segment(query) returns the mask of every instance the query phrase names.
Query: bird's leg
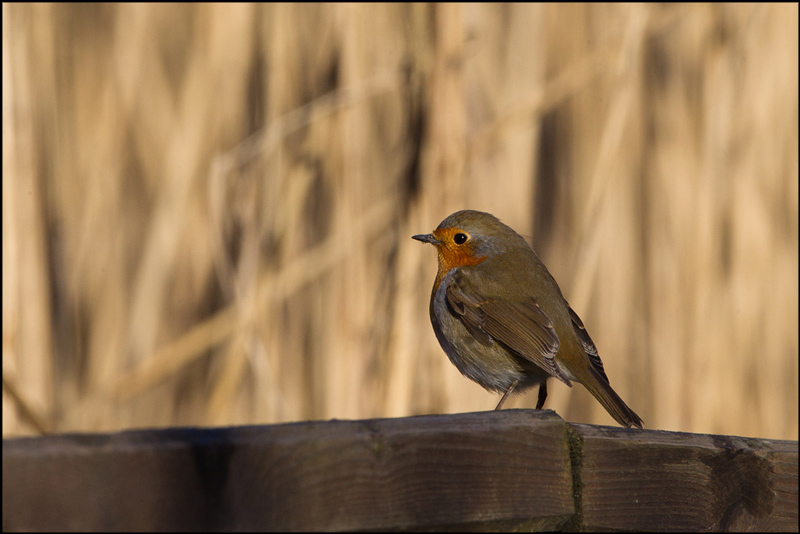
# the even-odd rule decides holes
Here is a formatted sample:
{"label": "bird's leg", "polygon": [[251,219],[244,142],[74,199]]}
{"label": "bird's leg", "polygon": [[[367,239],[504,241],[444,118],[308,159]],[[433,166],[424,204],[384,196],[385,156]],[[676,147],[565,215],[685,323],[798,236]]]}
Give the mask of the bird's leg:
{"label": "bird's leg", "polygon": [[518,380],[514,380],[506,391],[498,404],[495,409],[496,410],[500,410],[502,407],[507,398],[514,389],[518,382]]}
{"label": "bird's leg", "polygon": [[544,404],[547,397],[547,388],[546,381],[544,381],[539,385],[538,399],[536,407],[537,410],[542,408]]}

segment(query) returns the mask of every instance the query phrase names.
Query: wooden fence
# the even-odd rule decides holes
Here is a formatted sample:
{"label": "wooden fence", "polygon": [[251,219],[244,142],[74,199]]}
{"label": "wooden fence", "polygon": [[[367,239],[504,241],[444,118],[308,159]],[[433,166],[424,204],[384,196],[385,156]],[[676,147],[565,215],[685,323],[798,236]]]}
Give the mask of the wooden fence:
{"label": "wooden fence", "polygon": [[798,531],[798,442],[569,424],[550,411],[506,410],[489,412],[373,420],[312,422],[232,428],[183,428],[129,431],[113,434],[77,434],[3,440],[3,530],[397,530],[402,529],[467,530],[765,530]]}

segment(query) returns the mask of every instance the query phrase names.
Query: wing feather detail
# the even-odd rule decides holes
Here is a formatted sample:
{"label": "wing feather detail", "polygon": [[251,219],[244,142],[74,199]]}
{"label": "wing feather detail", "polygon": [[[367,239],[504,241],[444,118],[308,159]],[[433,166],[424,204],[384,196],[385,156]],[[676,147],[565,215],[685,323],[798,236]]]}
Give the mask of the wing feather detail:
{"label": "wing feather detail", "polygon": [[466,284],[459,283],[458,277],[453,277],[446,289],[446,295],[449,306],[460,318],[466,327],[481,343],[488,344],[494,340],[502,343],[516,355],[537,365],[570,386],[570,381],[559,368],[555,361],[560,343],[552,321],[533,298],[511,302],[494,298],[483,298],[463,288]]}

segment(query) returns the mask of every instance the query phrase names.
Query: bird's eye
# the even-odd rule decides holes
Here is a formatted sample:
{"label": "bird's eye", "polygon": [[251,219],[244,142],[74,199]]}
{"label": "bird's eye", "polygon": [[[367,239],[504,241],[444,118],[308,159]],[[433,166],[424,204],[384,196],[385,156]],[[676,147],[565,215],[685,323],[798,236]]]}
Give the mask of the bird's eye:
{"label": "bird's eye", "polygon": [[453,238],[454,242],[457,244],[463,244],[467,241],[468,237],[466,234],[462,233],[456,233]]}

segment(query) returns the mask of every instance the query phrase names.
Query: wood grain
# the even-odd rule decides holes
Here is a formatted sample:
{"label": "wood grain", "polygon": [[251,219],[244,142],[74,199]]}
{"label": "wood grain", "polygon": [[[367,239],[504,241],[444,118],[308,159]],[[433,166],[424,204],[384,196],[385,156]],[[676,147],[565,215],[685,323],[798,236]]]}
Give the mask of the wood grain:
{"label": "wood grain", "polygon": [[71,435],[3,441],[3,529],[8,530],[304,530],[496,528],[557,529],[574,515],[566,424],[551,412],[513,411],[376,420],[315,422],[256,427],[139,431],[108,435]]}
{"label": "wood grain", "polygon": [[579,448],[580,463],[574,471],[582,496],[580,510],[583,528],[590,530],[615,529],[639,531],[658,530],[703,531],[792,531],[798,528],[798,442],[660,431],[628,431],[619,428],[584,425],[571,425],[573,445]]}

